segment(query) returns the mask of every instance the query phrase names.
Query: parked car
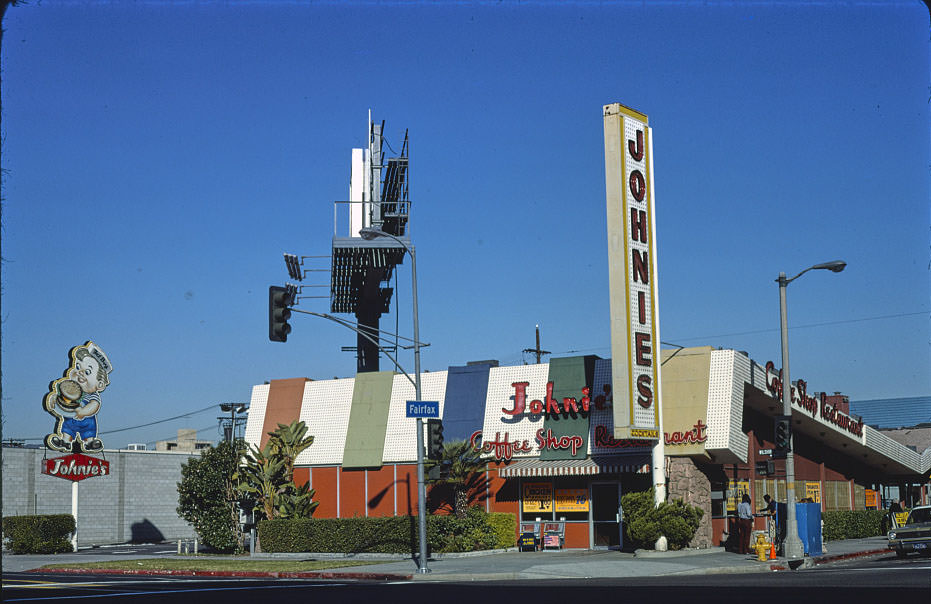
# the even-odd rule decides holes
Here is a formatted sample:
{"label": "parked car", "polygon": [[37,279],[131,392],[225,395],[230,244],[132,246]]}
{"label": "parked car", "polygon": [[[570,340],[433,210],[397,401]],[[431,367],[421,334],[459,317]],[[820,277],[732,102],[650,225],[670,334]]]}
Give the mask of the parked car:
{"label": "parked car", "polygon": [[897,556],[902,557],[911,552],[920,552],[926,555],[931,555],[931,506],[920,506],[911,510],[904,525],[891,529],[888,533],[888,547],[896,552]]}

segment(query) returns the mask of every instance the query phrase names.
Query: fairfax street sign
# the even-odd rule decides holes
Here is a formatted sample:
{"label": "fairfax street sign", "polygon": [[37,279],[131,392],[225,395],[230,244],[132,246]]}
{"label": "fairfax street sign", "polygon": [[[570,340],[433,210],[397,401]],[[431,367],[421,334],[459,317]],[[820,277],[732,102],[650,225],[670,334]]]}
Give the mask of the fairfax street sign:
{"label": "fairfax street sign", "polygon": [[411,418],[439,418],[439,401],[410,401],[406,401],[406,417]]}
{"label": "fairfax street sign", "polygon": [[109,462],[82,454],[73,454],[62,457],[44,460],[42,473],[77,482],[91,477],[109,475]]}

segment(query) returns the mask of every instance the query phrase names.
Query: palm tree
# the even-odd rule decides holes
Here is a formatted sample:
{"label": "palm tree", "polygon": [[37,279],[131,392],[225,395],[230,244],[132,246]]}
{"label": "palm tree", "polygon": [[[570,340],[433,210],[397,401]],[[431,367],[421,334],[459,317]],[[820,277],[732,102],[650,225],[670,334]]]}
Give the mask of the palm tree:
{"label": "palm tree", "polygon": [[295,420],[290,425],[278,424],[278,428],[269,434],[270,438],[263,448],[251,447],[240,469],[234,476],[240,491],[259,502],[266,518],[309,517],[318,504],[312,500],[316,493],[306,483],[298,487],[294,482],[294,468],[297,456],[314,443],[314,437],[306,435],[307,427],[304,422]]}
{"label": "palm tree", "polygon": [[267,443],[261,450],[254,446],[250,447],[244,463],[233,476],[233,480],[237,483],[239,491],[253,498],[261,504],[266,518],[273,519],[276,514],[278,496],[284,482],[283,475],[285,460],[277,455],[271,443]]}
{"label": "palm tree", "polygon": [[268,433],[270,437],[269,443],[285,460],[285,476],[287,481],[293,481],[293,474],[297,456],[312,445],[314,441],[314,436],[306,436],[308,429],[305,422],[296,420],[287,425],[279,423],[276,431]]}
{"label": "palm tree", "polygon": [[425,466],[427,470],[433,470],[432,474],[440,476],[427,481],[434,485],[429,496],[435,509],[446,505],[450,507],[457,517],[462,518],[466,516],[470,504],[484,496],[484,487],[488,481],[485,474],[486,462],[481,456],[481,452],[473,449],[470,442],[465,440],[445,442],[442,458],[438,460],[426,460]]}

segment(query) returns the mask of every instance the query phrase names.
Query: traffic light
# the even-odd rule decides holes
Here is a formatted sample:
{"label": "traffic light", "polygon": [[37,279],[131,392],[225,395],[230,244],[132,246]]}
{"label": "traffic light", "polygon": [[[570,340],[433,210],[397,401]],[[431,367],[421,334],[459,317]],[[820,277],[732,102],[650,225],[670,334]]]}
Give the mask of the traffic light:
{"label": "traffic light", "polygon": [[275,342],[287,342],[287,337],[291,330],[291,326],[287,323],[291,316],[291,312],[289,308],[293,302],[293,297],[291,292],[287,288],[278,286],[269,286],[269,340]]}
{"label": "traffic light", "polygon": [[427,458],[437,460],[442,459],[444,447],[443,426],[441,419],[427,419]]}
{"label": "traffic light", "polygon": [[787,454],[791,449],[791,416],[785,415],[775,416],[774,423],[774,448],[772,456],[775,459],[785,459]]}

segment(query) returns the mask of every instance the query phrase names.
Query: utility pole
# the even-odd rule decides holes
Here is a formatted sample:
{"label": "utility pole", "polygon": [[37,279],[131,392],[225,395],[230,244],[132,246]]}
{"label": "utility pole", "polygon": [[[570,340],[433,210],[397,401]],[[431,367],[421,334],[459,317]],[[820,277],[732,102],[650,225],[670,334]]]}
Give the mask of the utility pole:
{"label": "utility pole", "polygon": [[241,423],[245,421],[249,405],[244,403],[223,403],[219,405],[222,412],[230,412],[228,420],[225,416],[219,416],[218,419],[221,423],[221,427],[227,421],[229,421],[229,429],[224,431],[224,440],[230,442],[235,441],[237,423]]}
{"label": "utility pole", "polygon": [[542,350],[540,347],[540,335],[539,324],[535,325],[536,339],[536,344],[535,348],[531,349],[524,349],[523,352],[526,353],[535,353],[536,357],[536,363],[540,364],[542,355],[547,354],[551,354],[551,351]]}

